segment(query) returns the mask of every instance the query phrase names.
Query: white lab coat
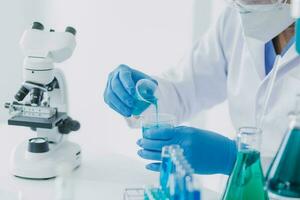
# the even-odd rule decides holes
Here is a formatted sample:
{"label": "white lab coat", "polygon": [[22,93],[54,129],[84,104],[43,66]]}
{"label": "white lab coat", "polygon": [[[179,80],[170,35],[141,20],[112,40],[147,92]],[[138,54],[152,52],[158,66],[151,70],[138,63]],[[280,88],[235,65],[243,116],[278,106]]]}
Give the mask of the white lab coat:
{"label": "white lab coat", "polygon": [[[158,95],[160,112],[173,114],[177,117],[178,123],[183,122],[194,116],[201,111],[206,110],[228,99],[231,119],[233,124],[236,129],[247,126],[255,126],[258,114],[262,111],[262,106],[266,89],[270,75],[265,76],[264,51],[264,43],[253,39],[245,38],[243,34],[239,12],[231,8],[227,8],[216,24],[195,45],[192,50],[179,66],[166,73],[161,78],[157,78],[159,85]],[[279,59],[279,70],[275,85],[266,114],[265,122],[263,132],[261,152],[263,156],[269,157],[274,155],[278,148],[288,125],[288,119],[287,115],[294,107],[296,94],[300,93],[300,58],[297,54],[293,45],[284,56]]]}

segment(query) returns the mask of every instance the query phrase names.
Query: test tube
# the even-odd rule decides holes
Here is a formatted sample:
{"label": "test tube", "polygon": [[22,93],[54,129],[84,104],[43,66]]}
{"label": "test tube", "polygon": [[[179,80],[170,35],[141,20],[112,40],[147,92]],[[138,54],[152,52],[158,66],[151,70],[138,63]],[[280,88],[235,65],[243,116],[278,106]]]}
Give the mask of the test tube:
{"label": "test tube", "polygon": [[175,190],[173,198],[175,200],[185,200],[185,193],[186,195],[185,186],[185,171],[180,163],[176,163],[180,165],[176,165],[176,171],[174,175],[175,185]]}
{"label": "test tube", "polygon": [[170,178],[172,174],[175,170],[175,165],[178,155],[176,155],[181,153],[179,145],[170,145],[172,146],[167,146],[163,147],[162,154],[162,162],[160,172],[160,184],[161,188],[165,193],[169,195],[170,193]]}
{"label": "test tube", "polygon": [[171,158],[171,146],[164,146],[162,150],[162,162],[160,172],[160,185],[163,191],[167,193],[169,193],[168,189],[169,187],[169,182],[170,176],[172,172],[173,168],[173,164]]}
{"label": "test tube", "polygon": [[193,177],[191,176],[187,176],[185,177],[186,187],[186,193],[185,200],[200,200],[201,198],[201,194],[200,190],[196,190],[194,186],[194,184]]}

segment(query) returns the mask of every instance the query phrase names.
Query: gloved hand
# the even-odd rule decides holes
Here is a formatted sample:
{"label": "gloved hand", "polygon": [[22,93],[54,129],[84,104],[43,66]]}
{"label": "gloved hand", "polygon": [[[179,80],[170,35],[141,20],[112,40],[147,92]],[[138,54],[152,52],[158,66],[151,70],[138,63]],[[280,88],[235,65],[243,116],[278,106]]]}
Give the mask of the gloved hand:
{"label": "gloved hand", "polygon": [[[211,132],[194,128],[181,126],[182,127],[170,128],[151,128],[143,133],[143,138],[137,141],[137,143],[142,149],[138,151],[138,155],[144,159],[160,161],[161,159],[161,153],[163,146],[178,144],[184,151],[184,155],[194,169],[197,174],[211,174],[220,173],[229,175],[233,169],[236,159],[237,149],[235,141],[229,139],[221,135]],[[147,169],[155,171],[160,171],[160,163],[156,162],[157,163],[152,163],[146,166]]]}
{"label": "gloved hand", "polygon": [[149,76],[139,71],[132,69],[125,65],[121,65],[110,73],[108,79],[106,87],[104,94],[104,101],[113,109],[117,112],[126,117],[131,117],[133,109],[135,105],[136,101],[134,97],[135,95],[135,86],[137,82],[141,79],[149,79],[157,83],[157,82]]}

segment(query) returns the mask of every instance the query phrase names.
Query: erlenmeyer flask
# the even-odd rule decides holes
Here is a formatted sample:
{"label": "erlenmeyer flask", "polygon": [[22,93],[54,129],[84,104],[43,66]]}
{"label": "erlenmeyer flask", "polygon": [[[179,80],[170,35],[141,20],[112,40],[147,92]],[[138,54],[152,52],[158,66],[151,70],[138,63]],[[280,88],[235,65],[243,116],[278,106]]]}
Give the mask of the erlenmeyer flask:
{"label": "erlenmeyer flask", "polygon": [[144,111],[152,104],[157,107],[157,98],[155,97],[155,93],[158,85],[154,81],[147,79],[140,79],[136,84],[135,101],[136,99],[135,104],[132,114],[136,116],[138,116]]}
{"label": "erlenmeyer flask", "polygon": [[233,171],[228,181],[227,186],[222,199],[225,200],[269,200],[267,193],[265,189],[265,181],[261,165],[259,148],[261,140],[261,133],[260,129],[254,128],[241,128],[238,137],[238,151],[237,160]]}
{"label": "erlenmeyer flask", "polygon": [[287,131],[285,136],[277,153],[268,171],[267,176],[267,183],[270,196],[282,198],[286,199],[290,198],[294,199],[296,198],[300,199],[300,95],[297,96],[295,111],[289,114],[290,120],[290,124]]}

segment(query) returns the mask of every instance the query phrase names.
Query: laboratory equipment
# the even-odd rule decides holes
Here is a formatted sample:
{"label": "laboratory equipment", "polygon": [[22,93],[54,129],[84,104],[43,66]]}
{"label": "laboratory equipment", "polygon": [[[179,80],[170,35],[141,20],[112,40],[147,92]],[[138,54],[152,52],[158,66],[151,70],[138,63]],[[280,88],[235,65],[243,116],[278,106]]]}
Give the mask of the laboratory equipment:
{"label": "laboratory equipment", "polygon": [[261,133],[260,129],[254,128],[241,128],[238,135],[238,153],[236,163],[233,171],[228,181],[226,189],[223,195],[223,200],[268,200],[268,195],[265,189],[265,179],[263,173],[260,159],[260,155],[259,148],[261,140]]}
{"label": "laboratory equipment", "polygon": [[300,53],[300,0],[293,0],[291,1],[292,5],[292,17],[296,20],[295,27],[295,41],[296,51],[297,51],[299,55]]}
{"label": "laboratory equipment", "polygon": [[195,183],[193,175],[193,169],[185,158],[183,150],[177,145],[172,145],[163,147],[162,163],[160,171],[159,185],[158,187],[152,186],[147,186],[142,188],[125,189],[124,199],[127,200],[175,200],[175,199],[182,200],[201,200],[201,194],[199,190],[195,188]]}
{"label": "laboratory equipment", "polygon": [[175,118],[173,115],[162,113],[157,113],[153,114],[150,114],[142,116],[141,122],[142,130],[143,133],[148,130],[154,128],[170,128],[174,127],[175,123]]}
{"label": "laboratory equipment", "polygon": [[286,134],[276,155],[268,171],[267,176],[267,184],[270,196],[276,199],[282,199],[280,198],[289,199],[300,199],[300,136],[300,95],[298,95],[297,98],[295,110],[289,115],[290,121]]}
{"label": "laboratory equipment", "polygon": [[162,150],[161,160],[162,160],[160,171],[160,184],[161,188],[163,191],[167,191],[169,187],[169,179],[171,174],[174,169],[171,157],[171,152],[172,148],[169,146],[164,146]]}
{"label": "laboratory equipment", "polygon": [[148,79],[141,79],[136,83],[136,87],[134,108],[132,114],[136,116],[139,116],[145,109],[151,105],[151,104],[155,106],[156,112],[157,114],[158,112],[158,107],[157,103],[158,99],[156,98],[155,94],[157,87],[157,83],[152,80]]}
{"label": "laboratory equipment", "polygon": [[[108,79],[104,93],[104,102],[114,110],[125,117],[130,118],[133,114],[133,109],[135,102],[138,102],[137,98],[136,89],[136,85],[139,80],[144,79],[148,79],[154,83],[158,84],[156,80],[152,78],[148,75],[140,71],[134,69],[126,65],[121,64],[109,74]],[[143,110],[138,110],[138,108],[135,112],[134,117],[137,118]],[[144,104],[143,108],[147,108]]]}
{"label": "laboratory equipment", "polygon": [[11,157],[11,173],[18,177],[33,179],[46,179],[56,177],[57,173],[55,169],[59,163],[65,162],[71,165],[73,169],[79,167],[81,162],[81,151],[80,146],[72,142],[68,141],[68,134],[72,131],[77,131],[80,127],[79,123],[68,116],[68,109],[67,88],[63,72],[54,67],[54,63],[59,63],[64,61],[71,57],[76,45],[75,35],[77,30],[71,27],[67,27],[65,32],[57,32],[51,28],[48,32],[40,22],[34,22],[31,29],[26,30],[23,35],[20,43],[25,57],[23,67],[23,72],[24,82],[11,103],[6,103],[5,106],[9,111],[11,118],[7,120],[9,125],[27,127],[36,132],[36,137],[30,139],[16,146]]}

